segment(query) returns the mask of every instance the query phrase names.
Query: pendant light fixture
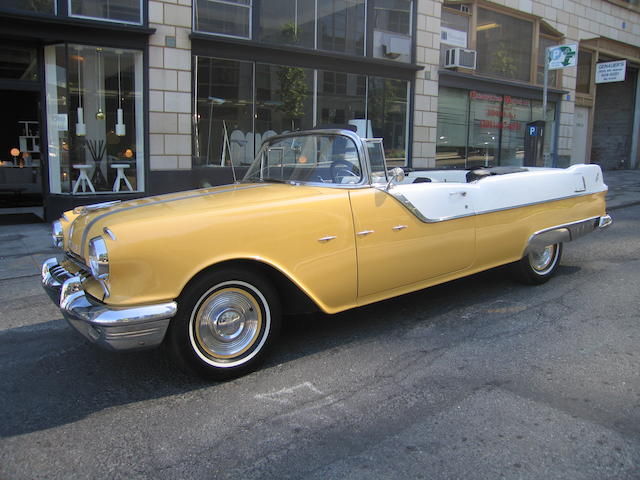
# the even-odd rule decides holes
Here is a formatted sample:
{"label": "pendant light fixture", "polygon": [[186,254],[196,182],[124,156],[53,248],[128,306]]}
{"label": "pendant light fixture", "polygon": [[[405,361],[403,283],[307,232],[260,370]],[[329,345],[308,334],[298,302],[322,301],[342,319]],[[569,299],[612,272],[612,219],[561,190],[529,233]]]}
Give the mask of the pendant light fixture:
{"label": "pendant light fixture", "polygon": [[82,84],[81,69],[80,64],[84,59],[81,57],[79,48],[77,48],[77,56],[76,54],[78,69],[78,97],[77,118],[77,122],[75,127],[75,131],[77,136],[86,136],[86,125],[84,122],[84,113],[82,103]]}
{"label": "pendant light fixture", "polygon": [[121,137],[126,135],[126,127],[123,121],[122,97],[121,88],[121,52],[117,51],[118,63],[118,98],[117,121],[115,127],[115,131],[116,135]]}
{"label": "pendant light fixture", "polygon": [[101,58],[102,48],[97,48],[97,77],[96,81],[97,89],[98,107],[97,111],[95,115],[96,119],[101,120],[105,120],[105,114],[102,108],[102,92],[100,88],[100,84],[102,80],[101,71]]}

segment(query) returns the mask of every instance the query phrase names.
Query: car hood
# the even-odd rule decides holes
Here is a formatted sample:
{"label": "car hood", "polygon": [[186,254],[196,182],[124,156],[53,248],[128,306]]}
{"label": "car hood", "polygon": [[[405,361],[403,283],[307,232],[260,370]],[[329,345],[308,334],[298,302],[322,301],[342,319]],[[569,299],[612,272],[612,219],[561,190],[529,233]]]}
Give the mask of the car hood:
{"label": "car hood", "polygon": [[171,228],[172,219],[192,217],[194,222],[206,221],[205,216],[208,220],[223,208],[226,212],[232,210],[245,211],[249,209],[267,209],[275,203],[288,202],[297,199],[301,201],[319,195],[346,195],[346,190],[314,186],[264,183],[236,184],[142,198],[120,203],[80,207],[73,211],[78,215],[72,221],[68,236],[67,250],[82,258],[86,257],[88,241],[95,236],[107,234],[105,228],[117,236],[119,225],[132,222],[144,222],[154,228]]}

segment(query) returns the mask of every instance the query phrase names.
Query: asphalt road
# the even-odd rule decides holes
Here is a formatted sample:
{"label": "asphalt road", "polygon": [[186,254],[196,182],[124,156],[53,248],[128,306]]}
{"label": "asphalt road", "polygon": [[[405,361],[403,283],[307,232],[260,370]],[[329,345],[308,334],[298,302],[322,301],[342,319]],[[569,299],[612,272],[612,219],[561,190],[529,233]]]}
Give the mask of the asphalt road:
{"label": "asphalt road", "polygon": [[515,285],[501,269],[335,316],[315,315],[288,319],[282,340],[262,370],[231,382],[214,384],[187,377],[168,364],[157,351],[118,355],[94,349],[70,329],[39,287],[37,277],[0,281],[0,479],[145,478],[228,478],[241,479],[274,478],[579,479],[640,479],[640,205],[615,211],[613,227],[567,245],[558,277],[540,287]]}

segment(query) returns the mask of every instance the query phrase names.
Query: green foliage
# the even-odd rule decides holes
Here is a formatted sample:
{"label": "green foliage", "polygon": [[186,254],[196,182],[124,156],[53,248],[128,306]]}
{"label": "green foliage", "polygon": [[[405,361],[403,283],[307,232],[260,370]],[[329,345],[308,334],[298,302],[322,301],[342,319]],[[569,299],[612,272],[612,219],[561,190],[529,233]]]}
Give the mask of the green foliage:
{"label": "green foliage", "polygon": [[293,120],[298,118],[302,118],[305,114],[304,108],[306,99],[308,95],[307,86],[304,69],[295,67],[280,67],[278,73],[280,84],[280,88],[279,93],[282,100],[282,105],[280,108],[284,113],[287,119]]}
{"label": "green foliage", "polygon": [[517,73],[517,67],[513,58],[505,42],[500,42],[500,48],[493,53],[493,58],[490,66],[492,73],[499,74],[506,78],[515,78]]}
{"label": "green foliage", "polygon": [[[286,118],[291,121],[293,130],[295,127],[295,120],[304,117],[305,113],[305,102],[309,93],[307,87],[306,79],[304,69],[297,67],[279,67],[278,72],[280,87],[279,94],[282,100],[282,106],[278,108],[284,112]],[[297,44],[299,41],[300,30],[294,22],[287,22],[282,26],[281,33],[283,38],[290,43]]]}

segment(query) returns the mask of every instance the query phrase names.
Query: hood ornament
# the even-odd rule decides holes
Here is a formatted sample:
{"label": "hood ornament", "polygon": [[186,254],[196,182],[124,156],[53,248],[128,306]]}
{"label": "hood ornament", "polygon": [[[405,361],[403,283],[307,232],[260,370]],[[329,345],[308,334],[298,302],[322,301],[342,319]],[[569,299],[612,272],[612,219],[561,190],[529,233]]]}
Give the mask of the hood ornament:
{"label": "hood ornament", "polygon": [[121,200],[115,200],[113,201],[105,202],[88,205],[75,207],[73,210],[74,214],[79,215],[87,214],[88,212],[110,207],[119,203],[121,203]]}

